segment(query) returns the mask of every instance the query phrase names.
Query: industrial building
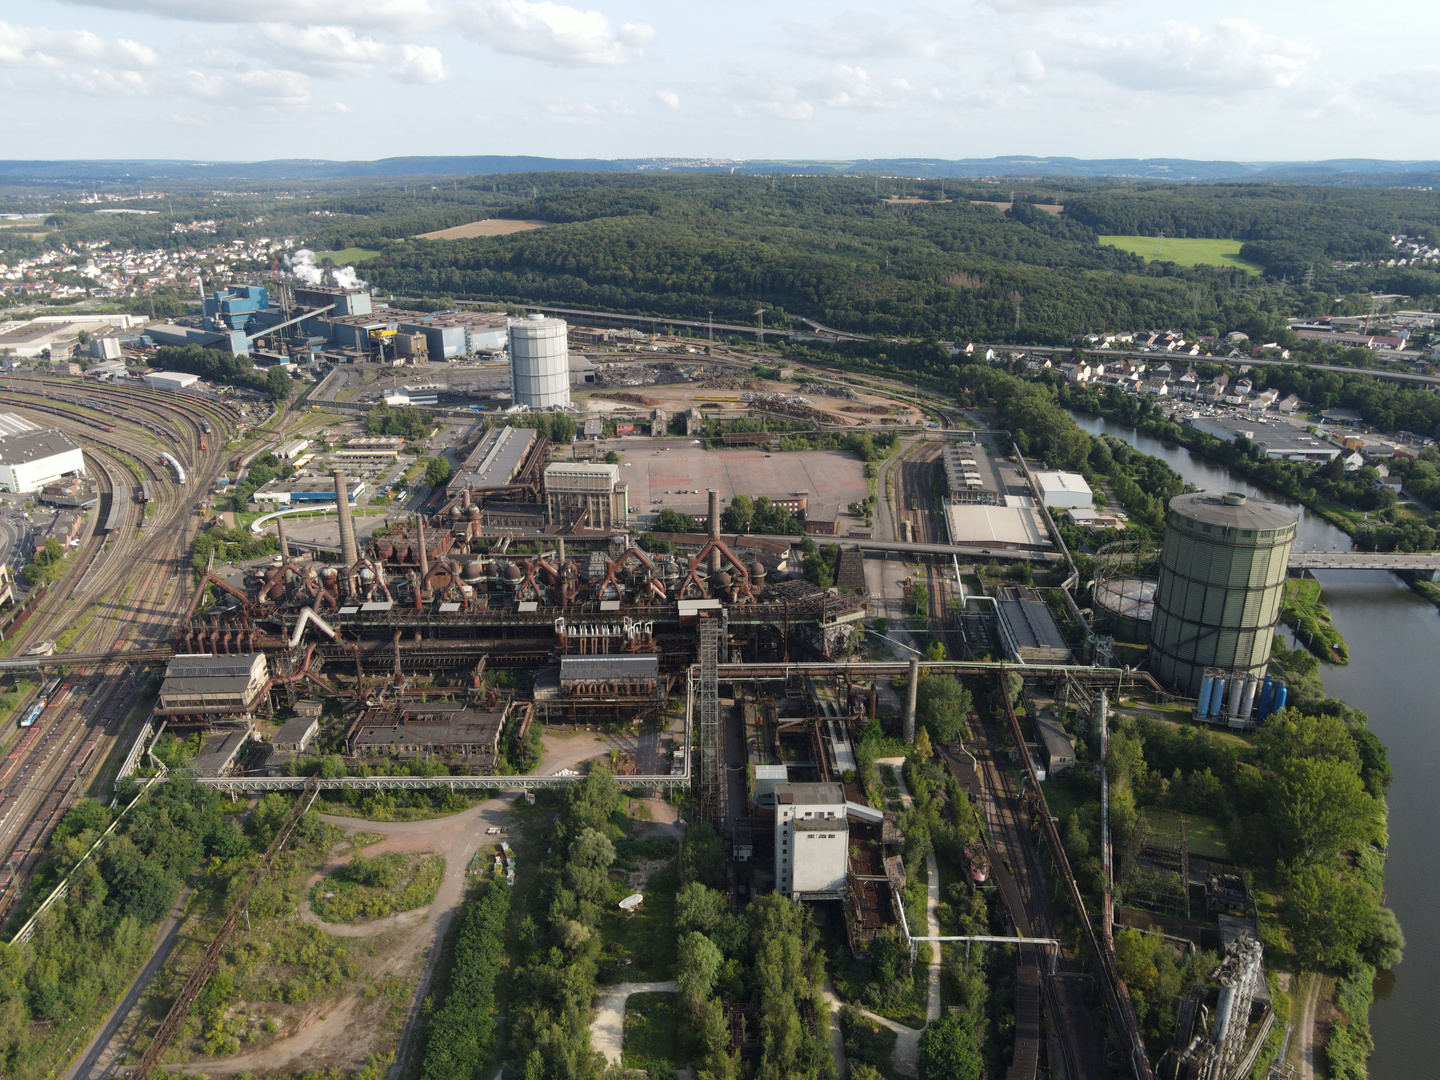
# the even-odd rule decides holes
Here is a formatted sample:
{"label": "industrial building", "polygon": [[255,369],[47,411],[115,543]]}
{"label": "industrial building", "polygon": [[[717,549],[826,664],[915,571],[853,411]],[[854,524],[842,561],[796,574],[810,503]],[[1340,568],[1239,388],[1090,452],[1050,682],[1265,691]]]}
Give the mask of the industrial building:
{"label": "industrial building", "polygon": [[1287,420],[1248,415],[1211,416],[1196,416],[1185,419],[1186,425],[1226,442],[1235,442],[1244,437],[1260,448],[1267,457],[1299,463],[1325,463],[1342,453],[1342,448],[1316,436]]}
{"label": "industrial building", "polygon": [[978,545],[989,548],[1034,551],[1048,550],[1053,546],[1039,511],[1032,507],[995,505],[976,503],[952,503],[946,507],[946,519],[952,544]]}
{"label": "industrial building", "polygon": [[502,427],[487,430],[446,487],[452,495],[468,488],[479,491],[505,487],[515,481],[527,460],[544,440],[531,428]]}
{"label": "industrial building", "polygon": [[990,462],[983,446],[973,442],[946,443],[942,453],[942,463],[946,478],[948,499],[950,503],[1001,506],[1005,502],[994,467]]}
{"label": "industrial building", "polygon": [[600,463],[554,463],[544,469],[544,481],[547,518],[551,524],[598,530],[607,530],[625,527],[628,516],[628,484],[620,480],[620,467],[614,464]]}
{"label": "industrial building", "polygon": [[1027,663],[1067,663],[1071,661],[1070,649],[1047,604],[1038,589],[1007,586],[1001,590],[997,605],[1007,648],[1013,654],[1011,659]]}
{"label": "industrial building", "polygon": [[360,711],[347,736],[347,746],[351,757],[384,756],[400,758],[429,757],[465,759],[483,768],[492,768],[499,753],[500,738],[511,707],[507,704],[494,710],[478,710],[462,703],[445,702],[417,703],[386,702]]}
{"label": "industrial building", "polygon": [[[333,480],[326,478],[282,478],[276,477],[255,491],[251,497],[254,501],[274,503],[281,506],[305,503],[335,503],[336,493]],[[357,501],[368,487],[363,481],[356,480],[347,482],[350,502]]]}
{"label": "industrial building", "polygon": [[1077,473],[1054,471],[1043,471],[1034,473],[1034,485],[1041,502],[1047,509],[1088,510],[1093,507],[1093,493],[1083,476]]}
{"label": "industrial building", "polygon": [[848,866],[849,837],[844,786],[839,783],[786,783],[774,784],[772,791],[775,802],[775,875],[777,892],[796,899],[816,894],[842,895]]}
{"label": "industrial building", "polygon": [[223,718],[236,719],[248,716],[263,704],[269,685],[266,657],[261,651],[237,655],[179,654],[169,661],[155,714],[163,716],[214,719]]}
{"label": "industrial building", "polygon": [[69,474],[80,476],[86,474],[82,450],[61,430],[53,428],[24,431],[14,434],[0,434],[0,490],[11,492],[35,491]]}
{"label": "industrial building", "polygon": [[532,314],[525,319],[514,322],[509,329],[510,368],[514,404],[533,409],[567,408],[571,404],[569,361],[565,320]]}
{"label": "industrial building", "polygon": [[200,376],[192,374],[179,372],[154,372],[144,376],[144,380],[147,386],[156,389],[175,391],[184,391],[200,381]]}
{"label": "industrial building", "polygon": [[1199,692],[1206,668],[1262,677],[1270,656],[1274,628],[1279,618],[1290,552],[1296,535],[1299,515],[1291,508],[1233,493],[1219,495],[1202,492],[1175,497],[1169,505],[1160,560],[1148,665],[1158,679],[1190,697]]}

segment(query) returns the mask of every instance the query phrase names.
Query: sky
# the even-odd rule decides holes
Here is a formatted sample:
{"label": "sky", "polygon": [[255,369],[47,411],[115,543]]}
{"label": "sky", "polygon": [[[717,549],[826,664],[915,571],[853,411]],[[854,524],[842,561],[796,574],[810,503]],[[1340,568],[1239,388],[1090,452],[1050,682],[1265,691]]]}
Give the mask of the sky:
{"label": "sky", "polygon": [[1336,0],[960,0],[954,3],[595,0],[575,4],[540,0],[0,0],[0,158],[260,159],[301,157],[361,160],[403,155],[531,154],[556,157],[790,158],[1055,156],[1150,157],[1267,161],[1352,157],[1440,159],[1440,71],[1430,49],[1406,46],[1437,39],[1440,4],[1398,0],[1356,6]]}

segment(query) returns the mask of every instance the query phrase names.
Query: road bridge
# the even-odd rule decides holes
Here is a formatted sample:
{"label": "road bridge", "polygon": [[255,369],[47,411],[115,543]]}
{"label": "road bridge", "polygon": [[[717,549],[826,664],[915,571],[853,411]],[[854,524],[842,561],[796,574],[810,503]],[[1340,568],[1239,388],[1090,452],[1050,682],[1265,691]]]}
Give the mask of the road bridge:
{"label": "road bridge", "polygon": [[1440,572],[1440,553],[1429,553],[1383,552],[1292,550],[1287,566],[1293,570],[1338,569],[1354,569],[1392,571]]}

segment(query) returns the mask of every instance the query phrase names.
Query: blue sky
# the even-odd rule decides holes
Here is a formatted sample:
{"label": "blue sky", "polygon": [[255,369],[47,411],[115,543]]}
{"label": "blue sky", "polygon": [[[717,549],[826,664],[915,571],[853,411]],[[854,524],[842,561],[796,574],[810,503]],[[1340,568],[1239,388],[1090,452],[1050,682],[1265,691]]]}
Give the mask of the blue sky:
{"label": "blue sky", "polygon": [[1335,157],[1440,158],[1440,72],[1429,45],[1440,28],[1440,6],[1400,0],[1357,6],[1332,0],[1183,3],[1128,0],[977,0],[940,4],[686,2],[460,0],[0,0],[0,109],[7,118],[0,156],[11,158],[159,157],[246,160],[277,157],[364,159],[413,154],[525,154],[608,157],[981,157],[999,154],[1276,160]]}

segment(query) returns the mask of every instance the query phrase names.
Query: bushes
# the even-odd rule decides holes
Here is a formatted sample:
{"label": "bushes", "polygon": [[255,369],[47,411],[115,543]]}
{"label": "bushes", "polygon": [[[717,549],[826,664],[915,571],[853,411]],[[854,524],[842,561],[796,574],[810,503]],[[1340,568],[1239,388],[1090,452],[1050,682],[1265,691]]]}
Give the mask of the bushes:
{"label": "bushes", "polygon": [[380,918],[393,913],[411,910],[429,903],[434,899],[444,873],[445,860],[441,856],[411,857],[396,853],[386,853],[372,859],[357,854],[351,863],[316,884],[311,895],[311,909],[326,922],[343,922]]}
{"label": "bushes", "polygon": [[489,1063],[495,1035],[495,1022],[492,1014],[496,984],[502,967],[511,891],[503,882],[492,881],[482,886],[467,908],[463,925],[455,944],[452,967],[444,1003],[432,1016],[419,1080],[463,1080],[479,1078]]}

